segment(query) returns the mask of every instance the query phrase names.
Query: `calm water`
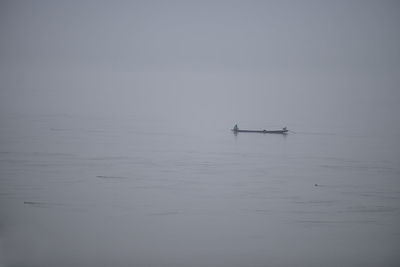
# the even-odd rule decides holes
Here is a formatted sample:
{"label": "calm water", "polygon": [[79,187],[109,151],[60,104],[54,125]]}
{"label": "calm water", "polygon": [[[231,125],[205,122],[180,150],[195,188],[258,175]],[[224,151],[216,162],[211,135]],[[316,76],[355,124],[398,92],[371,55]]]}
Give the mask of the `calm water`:
{"label": "calm water", "polygon": [[132,118],[113,119],[66,116],[28,116],[15,115],[2,118],[0,139],[0,265],[13,266],[400,266],[400,154],[399,135],[391,132],[366,133],[352,129],[349,133],[342,129],[310,128],[305,125],[287,125],[297,132],[286,136],[257,134],[234,134],[228,130],[234,123],[201,129],[159,120],[145,121]]}

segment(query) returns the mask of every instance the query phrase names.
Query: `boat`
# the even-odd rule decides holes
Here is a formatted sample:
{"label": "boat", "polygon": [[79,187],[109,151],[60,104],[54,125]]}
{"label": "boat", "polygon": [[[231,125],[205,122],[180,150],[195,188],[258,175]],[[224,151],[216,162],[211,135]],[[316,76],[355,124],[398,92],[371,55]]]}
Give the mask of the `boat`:
{"label": "boat", "polygon": [[243,132],[244,133],[258,133],[281,134],[287,134],[288,132],[287,127],[284,127],[280,130],[247,130],[243,130],[238,128],[237,123],[232,130],[235,133]]}

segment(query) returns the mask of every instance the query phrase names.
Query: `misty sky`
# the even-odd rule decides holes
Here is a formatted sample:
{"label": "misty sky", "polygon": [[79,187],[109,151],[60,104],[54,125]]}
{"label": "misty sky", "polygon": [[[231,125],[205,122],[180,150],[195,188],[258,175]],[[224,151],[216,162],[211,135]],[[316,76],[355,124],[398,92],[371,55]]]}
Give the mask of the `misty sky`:
{"label": "misty sky", "polygon": [[304,127],[322,123],[342,127],[349,125],[364,127],[398,127],[400,121],[398,117],[400,96],[400,5],[397,1],[86,1],[0,1],[0,112],[4,114],[83,114],[101,116],[134,116],[147,119],[167,119],[177,123],[193,122],[202,125],[232,125],[236,122],[251,126],[300,124]]}

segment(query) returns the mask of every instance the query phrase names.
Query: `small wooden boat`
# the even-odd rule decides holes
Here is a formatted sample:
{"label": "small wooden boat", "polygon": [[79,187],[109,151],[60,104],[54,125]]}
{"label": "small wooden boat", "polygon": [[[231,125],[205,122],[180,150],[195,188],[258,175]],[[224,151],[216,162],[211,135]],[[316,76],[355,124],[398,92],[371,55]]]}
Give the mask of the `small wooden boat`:
{"label": "small wooden boat", "polygon": [[288,132],[287,128],[285,127],[280,130],[243,130],[238,128],[236,124],[232,130],[235,133],[243,132],[246,133],[261,133],[278,134],[287,134]]}

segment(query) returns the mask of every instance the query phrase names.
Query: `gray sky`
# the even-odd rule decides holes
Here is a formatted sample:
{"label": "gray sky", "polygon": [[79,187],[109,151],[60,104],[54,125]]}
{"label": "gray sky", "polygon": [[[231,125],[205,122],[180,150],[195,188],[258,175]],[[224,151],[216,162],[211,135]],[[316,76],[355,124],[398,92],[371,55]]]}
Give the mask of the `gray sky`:
{"label": "gray sky", "polygon": [[0,113],[79,114],[117,116],[130,115],[142,118],[170,119],[184,124],[189,121],[203,125],[229,125],[237,122],[253,126],[299,123],[304,126],[325,123],[340,126],[359,124],[363,127],[386,127],[399,124],[400,44],[400,4],[396,1],[107,1],[1,1],[0,6]]}

